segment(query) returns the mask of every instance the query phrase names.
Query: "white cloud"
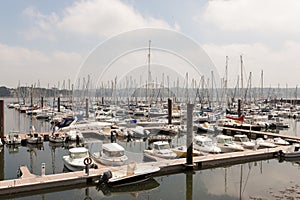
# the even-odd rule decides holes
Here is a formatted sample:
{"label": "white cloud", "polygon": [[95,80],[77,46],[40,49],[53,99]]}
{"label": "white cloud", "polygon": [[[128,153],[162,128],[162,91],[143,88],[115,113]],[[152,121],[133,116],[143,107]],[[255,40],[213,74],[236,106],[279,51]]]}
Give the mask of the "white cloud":
{"label": "white cloud", "polygon": [[[0,80],[5,80],[6,86],[12,87],[16,87],[19,80],[25,85],[26,83],[31,84],[35,83],[39,80],[42,82],[44,87],[46,87],[48,83],[56,83],[60,81],[74,78],[77,70],[83,57],[76,53],[68,53],[64,52],[56,51],[52,53],[46,53],[21,47],[14,47],[0,44],[0,65],[1,67]],[[8,77],[14,77],[9,79]]]}
{"label": "white cloud", "polygon": [[214,1],[209,1],[203,13],[202,13],[195,18],[198,22],[204,22],[210,25],[214,25],[218,28],[224,31],[247,31],[264,32],[268,32],[272,31],[280,33],[289,33],[296,34],[300,33],[300,24],[299,17],[300,1],[296,0],[288,0],[290,1],[282,0],[229,0],[225,1],[221,0],[216,0]]}
{"label": "white cloud", "polygon": [[224,77],[225,71],[225,57],[229,55],[229,67],[228,65],[229,83],[229,87],[235,87],[238,75],[240,75],[240,55],[243,55],[244,71],[244,85],[247,85],[246,79],[248,79],[250,71],[252,74],[252,86],[256,87],[260,87],[260,78],[261,70],[264,70],[264,86],[267,87],[271,86],[276,88],[280,83],[282,87],[286,84],[293,87],[299,84],[298,73],[294,73],[299,71],[298,60],[297,60],[300,50],[300,43],[296,43],[291,41],[285,42],[280,50],[275,50],[261,43],[249,44],[233,44],[223,45],[209,44],[203,45],[203,47],[219,70],[220,76]]}
{"label": "white cloud", "polygon": [[30,30],[23,33],[27,39],[44,38],[46,39],[55,40],[55,36],[61,32],[69,34],[78,34],[86,36],[109,37],[129,30],[148,27],[163,28],[179,30],[179,25],[175,24],[173,28],[165,21],[148,16],[144,16],[132,7],[118,0],[79,0],[69,7],[65,8],[61,16],[56,13],[52,13],[49,15],[43,15],[37,10],[31,7],[24,10],[23,14],[29,17],[33,22],[35,26]]}
{"label": "white cloud", "polygon": [[118,0],[112,0],[108,1],[104,0],[91,0],[87,1],[82,1],[76,2],[73,6],[66,9],[62,20],[59,24],[59,27],[65,30],[70,31],[77,32],[82,34],[89,35],[89,34],[107,37],[113,35],[126,31],[137,28],[152,27],[171,28],[165,21],[149,17],[142,16],[139,12],[135,10],[131,7]]}
{"label": "white cloud", "polygon": [[45,39],[52,40],[52,41],[56,40],[55,33],[57,30],[56,25],[59,21],[59,17],[56,13],[52,12],[50,15],[45,15],[39,12],[40,11],[33,7],[28,7],[23,11],[23,15],[29,17],[32,22],[34,23],[34,27],[30,30],[22,31],[21,34],[23,34],[25,38],[29,40],[40,39]]}

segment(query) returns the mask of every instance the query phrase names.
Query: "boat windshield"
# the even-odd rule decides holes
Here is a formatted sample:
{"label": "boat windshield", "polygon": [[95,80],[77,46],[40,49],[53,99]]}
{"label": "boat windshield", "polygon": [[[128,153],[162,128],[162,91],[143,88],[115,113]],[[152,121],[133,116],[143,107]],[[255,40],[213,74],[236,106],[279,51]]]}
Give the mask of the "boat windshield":
{"label": "boat windshield", "polygon": [[78,152],[80,153],[76,152],[78,153],[72,153],[71,152],[70,157],[74,159],[88,157],[88,156],[87,152]]}
{"label": "boat windshield", "polygon": [[224,143],[231,144],[234,142],[230,139],[232,138],[225,138],[224,141]]}
{"label": "boat windshield", "polygon": [[108,151],[104,149],[103,148],[103,153],[110,157],[119,157],[124,155],[124,151]]}
{"label": "boat windshield", "polygon": [[240,137],[240,141],[243,142],[249,142],[249,138],[245,137]]}
{"label": "boat windshield", "polygon": [[170,148],[168,144],[162,144],[160,145],[155,145],[155,148],[158,149],[162,150],[163,149],[169,149]]}
{"label": "boat windshield", "polygon": [[212,141],[204,141],[204,144],[207,146],[212,146]]}

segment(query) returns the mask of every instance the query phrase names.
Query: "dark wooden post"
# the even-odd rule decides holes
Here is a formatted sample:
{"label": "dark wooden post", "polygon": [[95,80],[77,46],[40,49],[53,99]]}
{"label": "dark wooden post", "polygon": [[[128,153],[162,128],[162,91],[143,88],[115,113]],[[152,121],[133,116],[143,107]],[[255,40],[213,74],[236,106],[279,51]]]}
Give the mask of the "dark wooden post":
{"label": "dark wooden post", "polygon": [[58,112],[60,112],[60,97],[58,97],[57,104],[58,108]]}
{"label": "dark wooden post", "polygon": [[238,117],[242,116],[241,115],[241,99],[238,99],[238,112],[237,110],[238,114]]}
{"label": "dark wooden post", "polygon": [[88,98],[86,98],[86,117],[88,120],[89,116],[89,107]]}
{"label": "dark wooden post", "polygon": [[44,106],[44,97],[42,95],[41,100],[41,108],[45,107]]}
{"label": "dark wooden post", "polygon": [[[4,100],[0,100],[0,137],[1,141],[4,136]],[[2,151],[0,151],[0,180],[4,180],[4,150]]]}
{"label": "dark wooden post", "polygon": [[4,100],[0,100],[0,138],[2,139],[4,136]]}
{"label": "dark wooden post", "polygon": [[169,97],[168,102],[168,124],[172,124],[172,101]]}
{"label": "dark wooden post", "polygon": [[192,167],[193,165],[193,155],[192,157],[193,149],[193,109],[194,105],[192,104],[187,104],[187,138],[186,142],[187,150],[187,154],[186,161],[187,167]]}

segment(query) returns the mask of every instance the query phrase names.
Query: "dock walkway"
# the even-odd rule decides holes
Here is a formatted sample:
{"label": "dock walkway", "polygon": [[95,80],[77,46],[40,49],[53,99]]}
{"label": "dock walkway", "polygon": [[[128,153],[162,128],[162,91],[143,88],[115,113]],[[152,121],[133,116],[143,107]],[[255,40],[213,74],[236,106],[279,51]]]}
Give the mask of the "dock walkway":
{"label": "dock walkway", "polygon": [[240,133],[247,134],[250,139],[252,137],[250,136],[254,134],[256,135],[265,136],[265,135],[269,137],[279,137],[283,139],[285,139],[291,141],[300,142],[300,137],[298,136],[285,135],[283,134],[269,132],[257,131],[243,129],[231,128],[227,127],[223,127],[223,133],[233,132],[236,133]]}
{"label": "dock walkway", "polygon": [[[84,170],[75,172],[63,173],[58,174],[42,175],[42,176],[31,174],[26,166],[21,166],[20,169],[22,172],[21,178],[17,179],[0,181],[0,197],[29,192],[45,190],[56,188],[69,186],[71,187],[80,184],[85,184],[88,182],[92,182],[100,177],[104,172],[109,170],[113,172],[126,170],[127,166],[114,167],[104,166],[97,162],[99,169],[90,169],[87,175]],[[279,147],[265,149],[251,150],[247,150],[239,152],[226,153],[222,154],[208,154],[203,156],[193,157],[193,169],[198,170],[220,166],[237,164],[246,162],[273,158],[277,156],[280,150],[284,150],[288,146],[277,146]],[[137,169],[139,166],[158,167],[161,169],[153,176],[158,176],[176,173],[180,173],[187,169],[186,162],[186,158],[166,160],[161,159],[157,162],[151,162],[137,163]]]}

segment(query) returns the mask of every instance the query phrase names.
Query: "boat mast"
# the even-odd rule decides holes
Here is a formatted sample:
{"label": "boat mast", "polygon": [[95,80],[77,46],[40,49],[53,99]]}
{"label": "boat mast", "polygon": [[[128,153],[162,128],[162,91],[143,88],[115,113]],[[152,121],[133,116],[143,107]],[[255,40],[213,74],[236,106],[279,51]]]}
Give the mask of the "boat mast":
{"label": "boat mast", "polygon": [[241,98],[242,96],[244,87],[243,86],[243,62],[242,55],[240,55],[241,67],[241,72],[240,77],[241,75],[240,79],[241,77]]}
{"label": "boat mast", "polygon": [[211,71],[211,99],[212,105],[211,103],[211,108],[214,107],[214,87],[213,83],[214,77],[213,71]]}
{"label": "boat mast", "polygon": [[225,100],[228,105],[228,95],[227,94],[228,90],[227,92],[228,88],[228,56],[226,56],[226,60],[225,71],[225,77],[224,84],[225,96]]}
{"label": "boat mast", "polygon": [[[147,81],[148,82],[147,87],[148,89],[148,85],[149,83],[149,86],[150,86],[151,78],[150,63],[150,58],[151,54],[149,53],[151,53],[150,49],[151,51],[150,45],[151,47],[151,40],[149,40],[148,55],[148,71],[147,76],[148,74]],[[148,97],[149,95],[148,101],[150,104],[150,92],[149,93],[149,94]],[[149,92],[150,90],[150,88],[149,88]]]}
{"label": "boat mast", "polygon": [[263,70],[261,70],[261,99],[263,99]]}

